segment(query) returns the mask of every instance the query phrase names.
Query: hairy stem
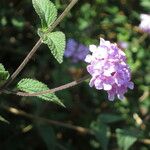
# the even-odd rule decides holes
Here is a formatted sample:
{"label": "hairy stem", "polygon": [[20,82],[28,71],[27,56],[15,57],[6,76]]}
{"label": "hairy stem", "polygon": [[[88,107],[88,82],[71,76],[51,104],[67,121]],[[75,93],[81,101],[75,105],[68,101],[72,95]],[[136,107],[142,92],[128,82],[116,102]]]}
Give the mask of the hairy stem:
{"label": "hairy stem", "polygon": [[28,54],[21,64],[20,65],[16,70],[5,83],[0,89],[3,89],[7,87],[17,76],[22,70],[26,65],[35,53],[42,43],[42,41],[40,38],[38,41],[32,49]]}
{"label": "hairy stem", "polygon": [[[16,70],[4,84],[0,89],[1,90],[7,87],[18,75],[23,69],[32,57],[36,52],[41,45],[42,43],[42,39],[40,38],[32,49],[20,65]],[[53,31],[56,26],[61,22],[68,13],[77,2],[79,0],[72,0],[65,10],[63,12],[57,19],[49,28],[48,32],[49,32]]]}
{"label": "hairy stem", "polygon": [[48,32],[50,32],[61,22],[68,13],[78,1],[79,0],[72,0],[70,3],[63,12],[54,23],[53,25],[49,27]]}
{"label": "hairy stem", "polygon": [[88,75],[82,78],[66,84],[60,86],[52,89],[38,92],[34,93],[30,93],[20,92],[15,92],[4,90],[2,91],[5,93],[10,94],[14,94],[20,96],[28,97],[41,95],[46,94],[54,93],[68,88],[75,86],[83,82],[88,79],[89,79],[90,76]]}

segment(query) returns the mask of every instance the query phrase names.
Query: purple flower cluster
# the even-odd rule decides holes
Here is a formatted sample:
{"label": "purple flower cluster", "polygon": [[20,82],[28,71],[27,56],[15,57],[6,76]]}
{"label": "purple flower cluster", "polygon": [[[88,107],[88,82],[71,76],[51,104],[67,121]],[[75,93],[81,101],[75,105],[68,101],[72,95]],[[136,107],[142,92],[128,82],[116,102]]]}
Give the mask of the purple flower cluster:
{"label": "purple flower cluster", "polygon": [[93,54],[88,54],[85,59],[86,62],[90,64],[87,66],[87,70],[90,74],[92,77],[89,84],[91,87],[95,86],[95,88],[99,90],[103,89],[107,91],[108,93],[108,99],[112,101],[115,97],[116,95],[119,99],[123,99],[124,98],[124,94],[127,92],[127,88],[133,89],[134,85],[133,82],[129,81],[131,80],[130,70],[129,67],[126,62],[126,56],[124,52],[118,48],[117,44],[110,43],[109,41],[105,41],[105,40],[101,38],[100,41],[100,45],[98,46],[92,45],[91,44],[89,48],[92,53]]}
{"label": "purple flower cluster", "polygon": [[142,31],[145,32],[149,33],[150,35],[150,15],[148,14],[142,14],[140,15],[141,21],[141,22],[139,26]]}
{"label": "purple flower cluster", "polygon": [[89,51],[88,47],[84,46],[86,45],[80,44],[73,39],[69,39],[67,42],[66,50],[65,51],[64,56],[68,58],[71,58],[74,63],[78,62],[79,61],[83,61],[88,53],[89,53]]}

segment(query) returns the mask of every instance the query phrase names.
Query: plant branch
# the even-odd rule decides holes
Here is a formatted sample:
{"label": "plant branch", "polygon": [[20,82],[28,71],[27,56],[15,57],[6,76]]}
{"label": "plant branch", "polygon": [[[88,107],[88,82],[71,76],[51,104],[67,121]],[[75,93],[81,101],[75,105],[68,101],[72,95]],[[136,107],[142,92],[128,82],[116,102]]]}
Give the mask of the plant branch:
{"label": "plant branch", "polygon": [[1,107],[6,110],[6,111],[15,115],[22,116],[28,118],[32,120],[35,120],[40,123],[46,123],[52,125],[54,125],[66,128],[77,131],[78,132],[82,134],[93,134],[93,132],[89,129],[79,126],[72,125],[67,123],[63,123],[59,121],[52,120],[37,116],[35,116],[31,114],[25,112],[19,109],[13,107],[9,107],[3,106]]}
{"label": "plant branch", "polygon": [[[28,118],[32,120],[34,120],[40,123],[45,123],[51,125],[53,125],[69,129],[73,130],[81,134],[86,134],[84,135],[88,134],[91,135],[95,135],[94,131],[90,130],[92,129],[81,127],[82,126],[77,126],[66,123],[65,123],[58,121],[52,120],[45,118],[37,116],[35,116],[31,114],[27,113],[22,110],[12,107],[0,106],[8,112],[15,115],[22,116]],[[150,139],[138,139],[137,143],[138,142],[143,143],[143,144],[150,145]],[[116,138],[116,136],[117,135],[113,134],[112,133],[111,138]]]}
{"label": "plant branch", "polygon": [[61,22],[68,13],[78,1],[79,0],[71,0],[70,4],[69,4],[63,12],[54,23],[53,25],[49,27],[48,32],[50,32]]}
{"label": "plant branch", "polygon": [[7,87],[17,76],[22,70],[26,65],[35,53],[42,43],[41,37],[32,49],[28,54],[26,57],[20,65],[16,70],[4,84],[0,89],[1,90]]}
{"label": "plant branch", "polygon": [[[1,90],[7,87],[18,75],[26,65],[32,57],[36,52],[41,45],[42,43],[42,39],[40,38],[32,49],[20,65],[16,70],[11,76],[4,84],[0,89]],[[51,26],[49,27],[48,32],[49,32],[53,31],[56,26],[61,22],[68,13],[77,2],[79,0],[72,0],[70,3],[63,12]]]}
{"label": "plant branch", "polygon": [[82,78],[66,84],[60,86],[49,90],[32,93],[20,92],[14,92],[6,90],[3,90],[4,93],[9,94],[14,94],[20,96],[28,97],[41,95],[46,94],[55,93],[55,92],[63,90],[77,85],[83,82],[88,79],[89,79],[90,75],[88,75]]}
{"label": "plant branch", "polygon": [[148,36],[148,33],[144,33],[139,39],[138,42],[139,44],[143,43]]}

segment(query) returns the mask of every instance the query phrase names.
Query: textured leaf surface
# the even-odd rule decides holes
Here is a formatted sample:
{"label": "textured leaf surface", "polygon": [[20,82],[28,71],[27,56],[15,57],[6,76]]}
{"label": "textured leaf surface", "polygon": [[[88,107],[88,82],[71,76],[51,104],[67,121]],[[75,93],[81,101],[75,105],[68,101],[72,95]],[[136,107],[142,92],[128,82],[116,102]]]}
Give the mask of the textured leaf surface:
{"label": "textured leaf surface", "polygon": [[6,80],[9,76],[9,72],[5,70],[4,66],[0,63],[0,81],[2,81]]}
{"label": "textured leaf surface", "polygon": [[59,63],[62,63],[63,62],[63,58],[65,47],[66,40],[65,39],[65,34],[63,32],[57,31],[58,32],[54,32],[45,34],[40,34],[41,39],[42,37],[43,43],[47,44],[49,48],[51,51],[51,52],[55,58]]}
{"label": "textured leaf surface", "polygon": [[45,27],[47,28],[49,26],[56,20],[57,16],[57,10],[55,6],[51,1],[47,0],[32,0],[33,6],[36,12],[39,16],[41,20],[42,27],[45,28]]}
{"label": "textured leaf surface", "polygon": [[[30,79],[23,79],[17,84],[17,88],[22,91],[30,93],[40,92],[42,91],[49,90],[49,88],[43,83],[36,80]],[[37,96],[38,97],[45,100],[53,102],[60,105],[64,107],[64,105],[60,100],[54,93],[49,93],[51,94],[45,94]]]}
{"label": "textured leaf surface", "polygon": [[118,129],[116,130],[117,140],[118,144],[121,149],[126,150],[127,150],[136,142],[138,134],[136,132],[128,130],[122,129]]}

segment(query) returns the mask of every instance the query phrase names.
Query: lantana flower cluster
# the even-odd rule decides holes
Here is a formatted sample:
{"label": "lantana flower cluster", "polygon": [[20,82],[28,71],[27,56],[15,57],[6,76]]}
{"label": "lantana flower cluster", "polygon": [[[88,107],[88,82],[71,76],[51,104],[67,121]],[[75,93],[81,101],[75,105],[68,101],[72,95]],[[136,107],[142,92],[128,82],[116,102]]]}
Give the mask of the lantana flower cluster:
{"label": "lantana flower cluster", "polygon": [[66,50],[65,51],[64,56],[68,58],[72,58],[70,59],[75,63],[79,61],[83,61],[88,53],[89,53],[89,49],[88,47],[84,45],[79,43],[73,39],[69,39],[67,42]]}
{"label": "lantana flower cluster", "polygon": [[139,27],[142,31],[150,34],[150,15],[148,14],[141,14],[140,16],[141,22],[139,26]]}
{"label": "lantana flower cluster", "polygon": [[89,84],[91,87],[95,86],[95,88],[99,90],[103,89],[103,90],[107,91],[108,95],[108,99],[112,101],[115,97],[116,96],[120,99],[124,99],[124,95],[127,91],[128,88],[133,89],[134,85],[133,82],[129,81],[131,80],[131,76],[129,67],[126,61],[126,56],[124,52],[120,49],[118,48],[117,44],[110,43],[109,41],[105,41],[105,40],[101,38],[100,41],[100,45],[98,46],[94,45],[90,45],[89,49],[92,54],[88,54],[85,59],[86,62],[88,63],[87,70],[90,74],[92,77]]}

